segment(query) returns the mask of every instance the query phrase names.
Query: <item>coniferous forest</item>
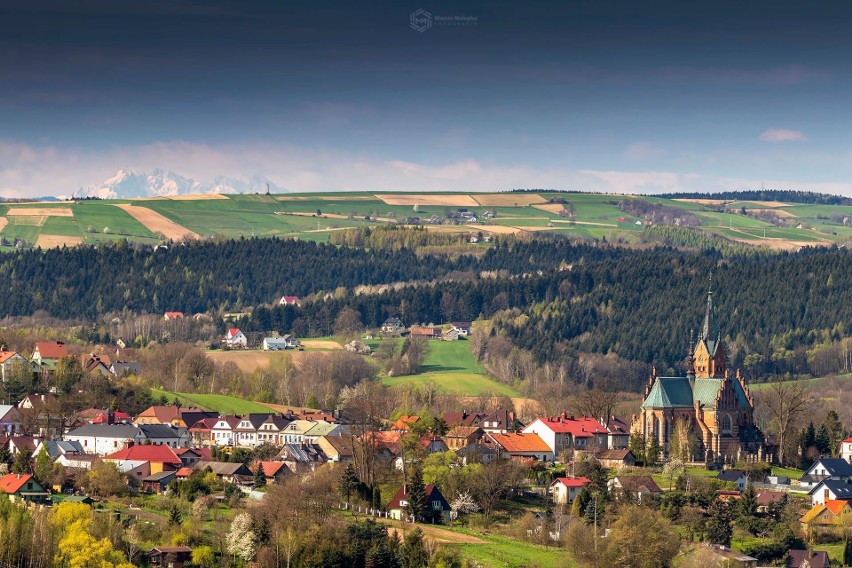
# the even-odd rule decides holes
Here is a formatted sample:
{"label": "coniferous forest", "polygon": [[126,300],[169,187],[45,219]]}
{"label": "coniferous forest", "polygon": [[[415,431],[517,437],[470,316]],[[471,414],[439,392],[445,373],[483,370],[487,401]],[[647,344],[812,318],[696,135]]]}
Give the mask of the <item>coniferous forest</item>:
{"label": "coniferous forest", "polygon": [[[407,325],[490,318],[500,313],[495,330],[543,363],[581,352],[614,353],[625,359],[674,370],[680,367],[692,332],[701,325],[711,273],[721,332],[731,349],[732,367],[746,367],[752,377],[809,371],[809,352],[852,334],[852,274],[849,251],[841,248],[806,249],[797,253],[723,254],[714,248],[695,253],[664,246],[639,250],[602,243],[576,243],[565,239],[503,240],[476,254],[424,255],[399,244],[406,234],[401,230],[391,247],[374,238],[369,249],[276,239],[258,239],[180,244],[160,249],[123,244],[90,248],[24,251],[0,257],[1,316],[24,316],[40,313],[62,319],[93,322],[105,314],[124,311],[136,313],[252,311],[252,316],[239,322],[244,331],[292,333],[302,337],[331,335],[336,317],[346,306],[355,310],[365,328],[376,328],[389,316],[400,316]],[[277,306],[277,299],[286,294],[302,298],[301,306]]]}

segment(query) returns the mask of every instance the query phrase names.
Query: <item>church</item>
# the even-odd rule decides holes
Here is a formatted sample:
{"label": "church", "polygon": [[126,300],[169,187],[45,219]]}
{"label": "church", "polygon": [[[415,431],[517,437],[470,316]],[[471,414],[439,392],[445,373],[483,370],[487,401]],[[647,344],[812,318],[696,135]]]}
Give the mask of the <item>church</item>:
{"label": "church", "polygon": [[662,451],[662,457],[667,457],[676,422],[686,423],[691,433],[691,461],[711,463],[733,463],[741,461],[761,461],[768,458],[765,439],[761,431],[754,423],[754,402],[744,379],[738,370],[733,378],[728,371],[726,350],[717,326],[712,289],[708,293],[705,317],[697,342],[691,341],[686,363],[687,373],[682,377],[660,377],[653,371],[645,389],[640,415],[633,417],[632,432],[643,437],[647,443],[656,438]]}

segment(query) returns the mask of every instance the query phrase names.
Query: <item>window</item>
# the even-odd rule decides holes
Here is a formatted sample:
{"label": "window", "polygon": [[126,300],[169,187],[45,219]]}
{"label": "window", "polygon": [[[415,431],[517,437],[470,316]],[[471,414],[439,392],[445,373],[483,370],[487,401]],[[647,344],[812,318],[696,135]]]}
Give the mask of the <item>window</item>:
{"label": "window", "polygon": [[436,500],[432,502],[433,509],[436,510],[441,510],[441,502],[437,500]]}
{"label": "window", "polygon": [[722,433],[730,435],[732,432],[732,421],[730,415],[724,415],[722,422]]}

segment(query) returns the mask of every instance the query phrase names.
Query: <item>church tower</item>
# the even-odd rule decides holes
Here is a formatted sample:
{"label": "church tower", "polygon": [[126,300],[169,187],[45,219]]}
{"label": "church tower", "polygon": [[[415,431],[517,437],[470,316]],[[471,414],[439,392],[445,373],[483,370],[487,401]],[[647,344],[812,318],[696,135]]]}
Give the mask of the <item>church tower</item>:
{"label": "church tower", "polygon": [[727,357],[716,321],[713,300],[712,281],[708,294],[704,322],[694,351],[692,355],[692,363],[696,379],[707,378],[721,378],[725,377]]}

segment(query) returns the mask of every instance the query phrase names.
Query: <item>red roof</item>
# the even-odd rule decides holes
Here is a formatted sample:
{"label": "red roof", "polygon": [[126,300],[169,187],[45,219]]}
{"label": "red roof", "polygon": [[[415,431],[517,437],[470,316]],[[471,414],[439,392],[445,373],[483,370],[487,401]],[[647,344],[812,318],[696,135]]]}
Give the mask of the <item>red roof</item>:
{"label": "red roof", "polygon": [[852,437],[849,437],[845,439],[844,438],[843,443],[852,443]]}
{"label": "red roof", "polygon": [[401,415],[394,423],[391,428],[393,430],[409,430],[413,424],[414,424],[421,418],[416,415],[406,416],[408,415]]}
{"label": "red roof", "polygon": [[192,432],[206,432],[211,430],[219,420],[218,416],[217,418],[208,418],[202,419],[198,421],[188,429]]}
{"label": "red roof", "polygon": [[186,478],[190,476],[195,471],[193,468],[189,467],[181,467],[181,468],[177,470],[175,474],[177,478]]}
{"label": "red roof", "polygon": [[283,462],[273,461],[260,461],[262,462],[257,462],[250,467],[251,472],[255,472],[256,471],[258,463],[262,464],[263,468],[263,472],[266,477],[271,477],[276,475],[287,465]]}
{"label": "red roof", "polygon": [[18,474],[10,473],[1,478],[0,479],[0,491],[9,494],[17,493],[27,482],[33,479],[32,475],[28,474]]}
{"label": "red roof", "polygon": [[35,348],[40,354],[41,358],[58,359],[68,356],[67,348],[63,342],[37,342]]}
{"label": "red roof", "polygon": [[233,337],[237,335],[241,331],[237,328],[229,328],[228,331],[228,335],[229,337]]}
{"label": "red roof", "polygon": [[506,451],[510,453],[521,452],[543,452],[550,453],[551,449],[538,435],[529,433],[513,433],[505,434],[493,433],[489,436]]}
{"label": "red roof", "polygon": [[564,477],[559,477],[552,483],[560,483],[567,487],[582,487],[589,483],[590,483],[590,479],[583,477],[574,478]]}
{"label": "red roof", "polygon": [[577,417],[562,416],[558,417],[544,417],[537,420],[554,432],[559,433],[568,433],[576,438],[591,437],[595,434],[607,434],[606,428],[596,419],[588,417]]}
{"label": "red roof", "polygon": [[[397,509],[401,509],[400,501],[404,499],[407,495],[405,484],[397,492],[387,507],[388,510]],[[433,483],[425,486],[425,493],[428,500],[433,500],[433,492],[437,492],[443,500],[443,496]]]}
{"label": "red roof", "polygon": [[16,355],[18,355],[17,352],[13,351],[0,351],[0,364],[4,363]]}
{"label": "red roof", "polygon": [[288,296],[286,295],[282,298],[284,302],[292,304],[293,303],[297,303],[298,301],[298,297],[294,296]]}
{"label": "red roof", "polygon": [[[127,413],[120,411],[113,411],[113,419],[115,423],[124,422],[129,422],[131,417]],[[106,422],[108,419],[108,413],[102,411],[92,420],[92,424],[100,424]]]}
{"label": "red roof", "polygon": [[104,457],[105,460],[126,460],[170,463],[178,466],[182,465],[181,460],[170,447],[161,445],[131,445]]}
{"label": "red roof", "polygon": [[165,312],[165,316],[171,318],[180,318],[184,317],[184,316],[183,312],[175,311],[168,311],[170,312]]}

